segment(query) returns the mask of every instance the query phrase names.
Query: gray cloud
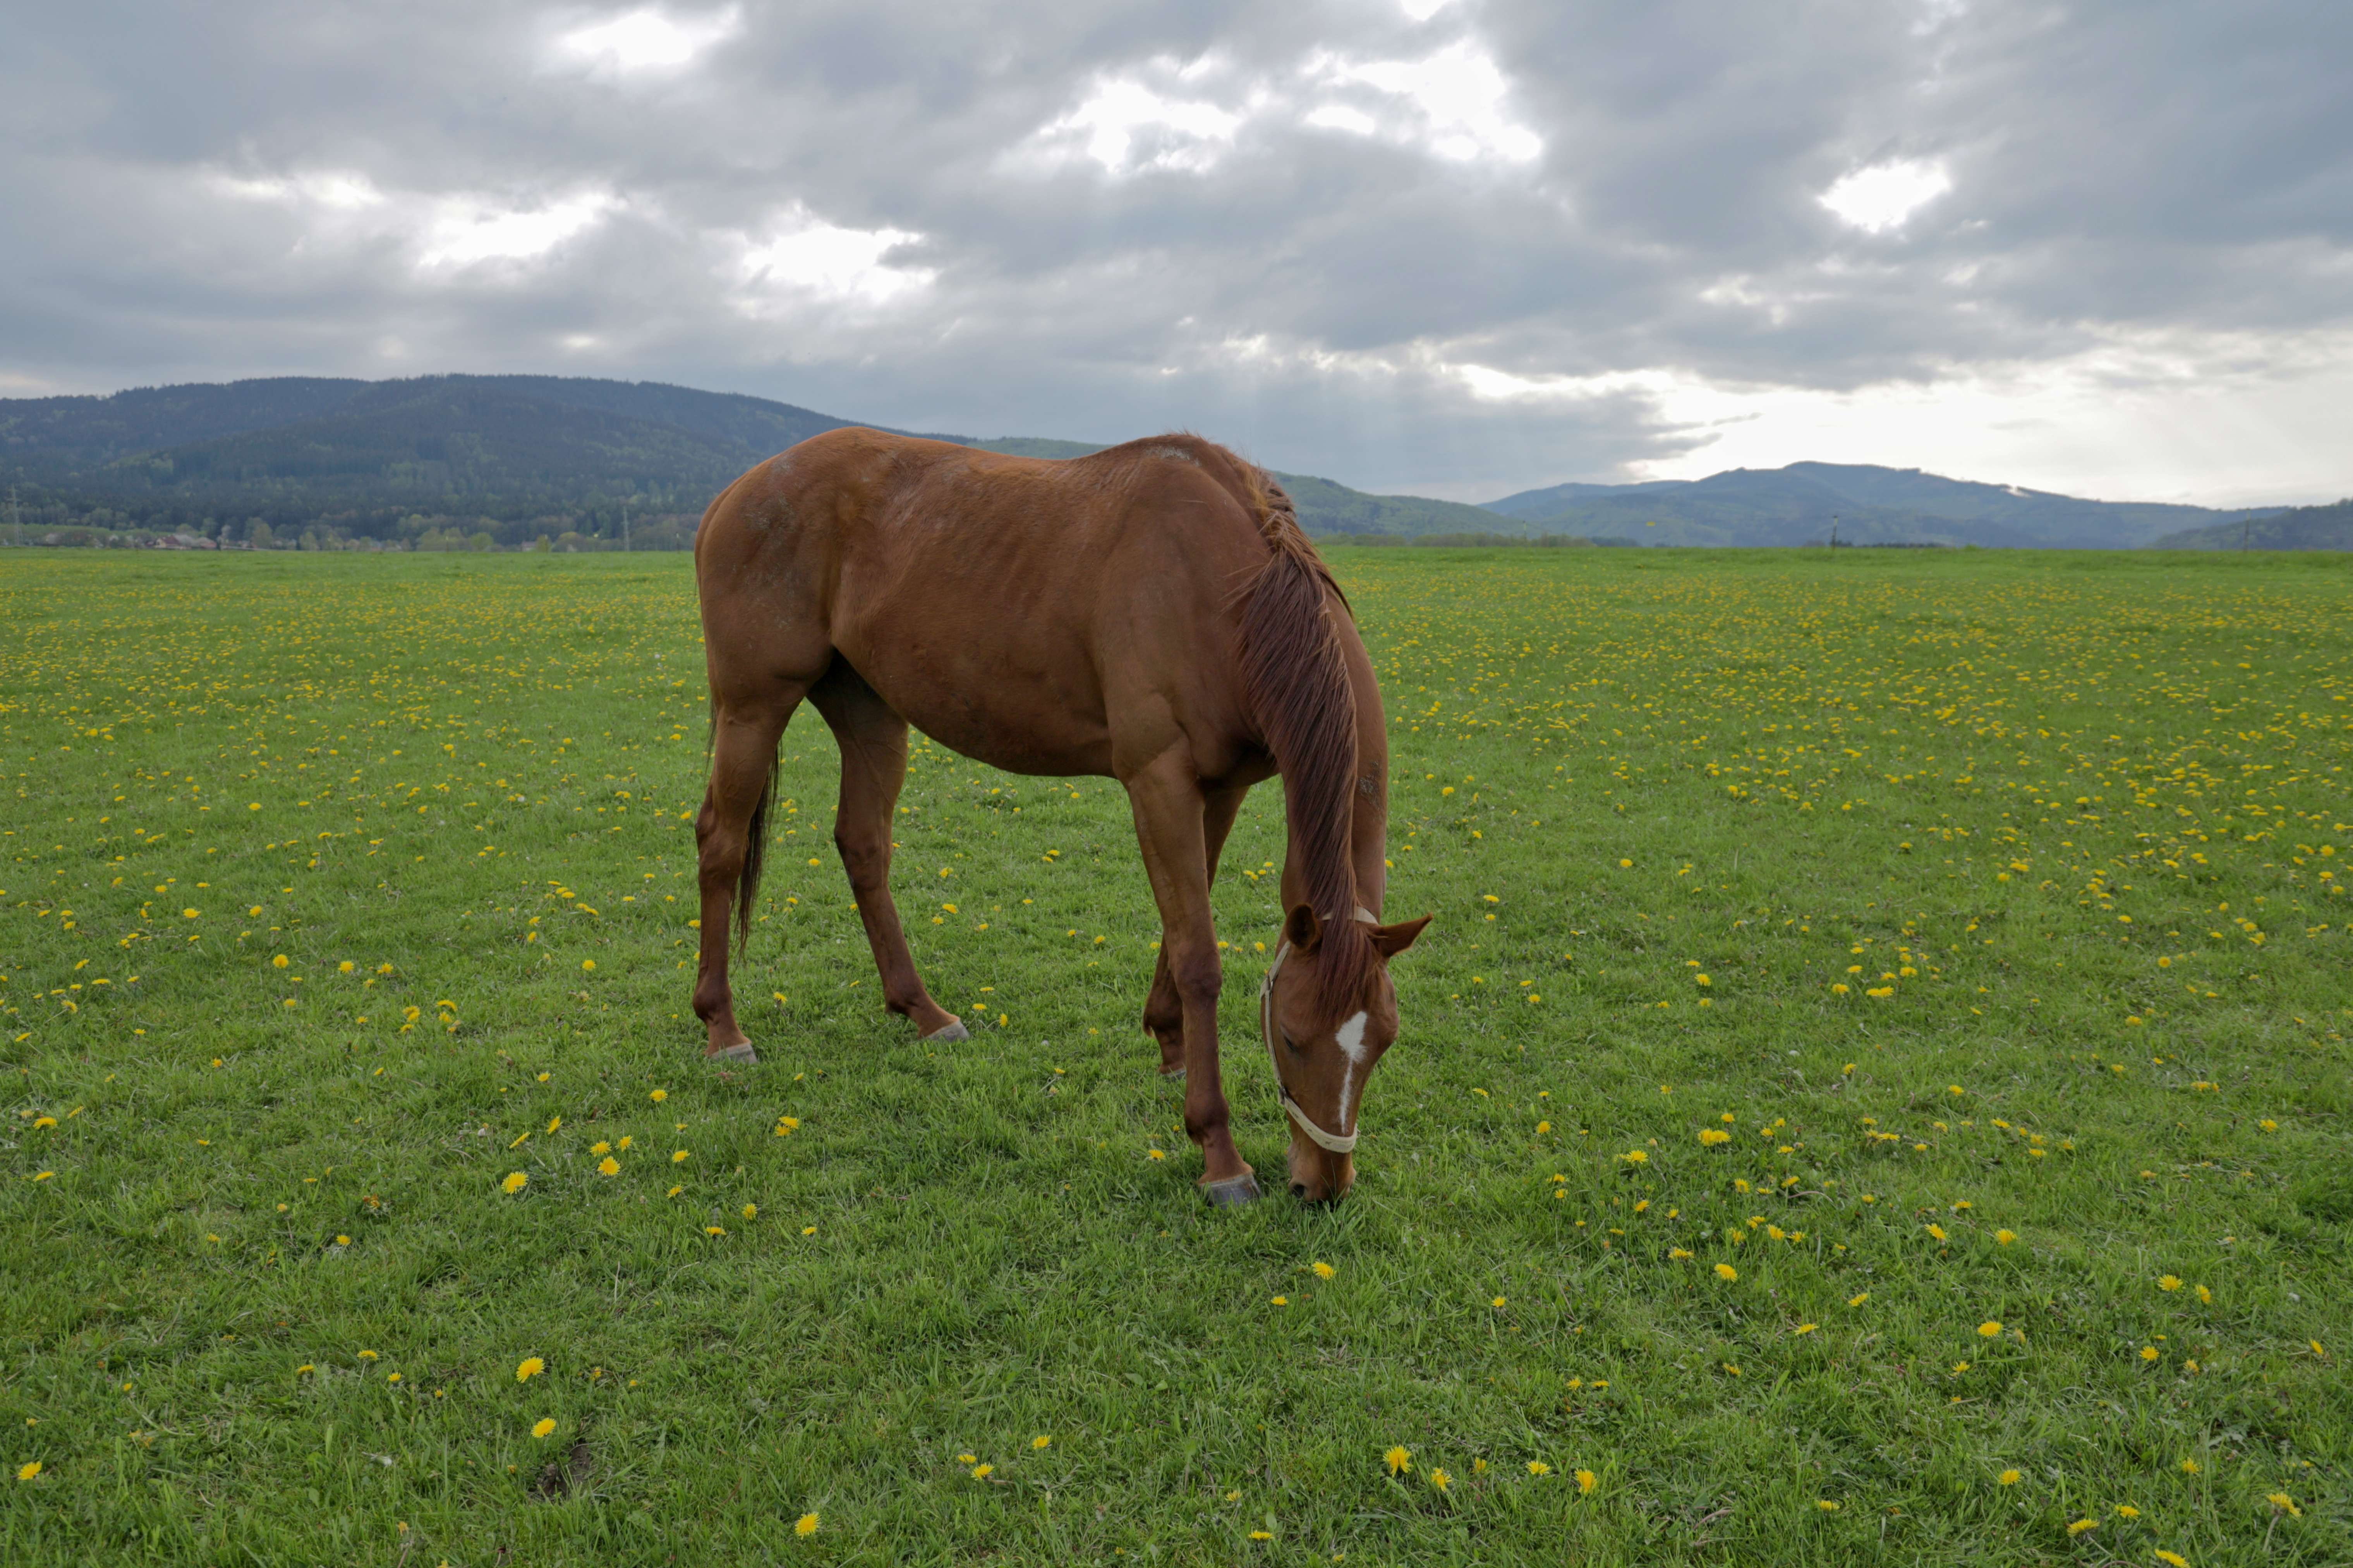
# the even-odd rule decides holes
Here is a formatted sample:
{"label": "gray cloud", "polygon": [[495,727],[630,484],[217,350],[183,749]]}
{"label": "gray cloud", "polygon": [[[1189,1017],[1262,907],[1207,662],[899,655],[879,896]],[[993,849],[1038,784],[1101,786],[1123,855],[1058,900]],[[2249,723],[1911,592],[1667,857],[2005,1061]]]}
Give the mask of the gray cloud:
{"label": "gray cloud", "polygon": [[[1478,494],[1736,451],[2030,470],[1983,476],[2134,493],[2353,489],[2353,461],[2299,433],[2353,343],[2353,11],[2328,4],[57,5],[15,17],[0,55],[0,393],[260,374],[533,370],[675,380],[750,391],[885,423],[993,434],[1119,437],[1182,424],[1353,484]],[[2275,434],[2258,457],[2192,459],[2119,414],[2073,447],[1966,413],[1999,392],[2022,428],[2139,407],[2141,425],[2210,416],[2179,400],[2224,389]],[[1923,199],[1842,218],[1820,198],[1852,174],[1866,193]]]}

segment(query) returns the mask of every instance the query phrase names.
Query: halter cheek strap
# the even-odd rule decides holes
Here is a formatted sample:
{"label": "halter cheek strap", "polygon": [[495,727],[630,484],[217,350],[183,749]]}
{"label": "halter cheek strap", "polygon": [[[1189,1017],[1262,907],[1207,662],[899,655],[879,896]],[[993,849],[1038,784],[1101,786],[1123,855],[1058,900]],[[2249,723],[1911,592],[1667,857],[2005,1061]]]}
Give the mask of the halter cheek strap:
{"label": "halter cheek strap", "polygon": [[[1314,1142],[1328,1152],[1345,1154],[1352,1152],[1357,1143],[1358,1134],[1337,1135],[1324,1131],[1307,1115],[1283,1081],[1281,1058],[1277,1049],[1273,1016],[1273,999],[1275,980],[1291,948],[1287,939],[1281,942],[1261,983],[1261,1032],[1269,1051],[1279,1102],[1291,1120]],[[1359,905],[1355,910],[1355,919],[1363,923],[1377,924],[1378,919]],[[1344,1116],[1347,1107],[1340,1107]]]}

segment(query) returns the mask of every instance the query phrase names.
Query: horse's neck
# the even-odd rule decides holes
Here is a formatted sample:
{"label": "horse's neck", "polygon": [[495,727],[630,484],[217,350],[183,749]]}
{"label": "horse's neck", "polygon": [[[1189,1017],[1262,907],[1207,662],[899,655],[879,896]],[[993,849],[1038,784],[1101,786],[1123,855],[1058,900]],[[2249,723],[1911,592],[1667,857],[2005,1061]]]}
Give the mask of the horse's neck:
{"label": "horse's neck", "polygon": [[[1377,739],[1368,746],[1360,733],[1356,765],[1349,790],[1349,817],[1346,833],[1322,846],[1287,829],[1283,900],[1286,909],[1308,899],[1308,888],[1332,884],[1347,889],[1348,903],[1336,910],[1316,910],[1323,918],[1345,917],[1359,909],[1379,911],[1385,891],[1385,848],[1388,784],[1386,749]],[[1329,884],[1318,872],[1327,869],[1319,860],[1325,854],[1340,861]],[[1366,779],[1373,784],[1369,794],[1362,787]]]}

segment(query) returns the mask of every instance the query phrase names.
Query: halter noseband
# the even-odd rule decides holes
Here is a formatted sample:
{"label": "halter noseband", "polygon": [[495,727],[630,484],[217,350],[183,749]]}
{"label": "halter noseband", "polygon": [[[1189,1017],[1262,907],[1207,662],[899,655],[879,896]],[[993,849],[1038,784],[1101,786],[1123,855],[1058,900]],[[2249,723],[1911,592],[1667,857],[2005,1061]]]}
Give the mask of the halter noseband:
{"label": "halter noseband", "polygon": [[[1272,1010],[1274,983],[1291,946],[1286,938],[1280,944],[1261,985],[1261,1031],[1270,1054],[1278,1100],[1290,1118],[1311,1141],[1328,1152],[1344,1154],[1353,1152],[1359,1135],[1354,1132],[1342,1136],[1325,1131],[1308,1116],[1283,1082],[1281,1058],[1277,1050]],[[1366,924],[1377,924],[1377,918],[1359,905],[1355,910],[1355,920]],[[1340,1107],[1344,1116],[1347,1107]]]}

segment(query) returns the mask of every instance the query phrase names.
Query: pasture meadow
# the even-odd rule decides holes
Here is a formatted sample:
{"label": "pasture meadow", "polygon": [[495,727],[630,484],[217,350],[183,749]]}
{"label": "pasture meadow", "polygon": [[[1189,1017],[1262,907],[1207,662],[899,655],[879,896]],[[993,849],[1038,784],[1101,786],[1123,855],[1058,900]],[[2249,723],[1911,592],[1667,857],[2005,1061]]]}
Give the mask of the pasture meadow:
{"label": "pasture meadow", "polygon": [[[1398,971],[1406,1033],[1371,1084],[1356,1194],[1338,1209],[1211,1211],[1139,1016],[1157,931],[1120,793],[1108,781],[1008,778],[921,744],[902,808],[894,885],[928,984],[976,1037],[931,1047],[887,1016],[829,839],[834,748],[810,711],[787,734],[768,885],[737,989],[763,1064],[713,1070],[688,1007],[705,701],[687,558],[0,555],[0,1559],[11,1563],[1472,1563],[2339,1564],[2352,1560],[2348,1025],[2353,1025],[2353,574],[2343,558],[1898,552],[1334,551],[1382,675],[1395,741],[1389,913],[1439,916]],[[1251,1006],[1275,924],[1280,795],[1247,806],[1219,879],[1228,1077],[1245,1155],[1275,1177],[1283,1137]]]}

